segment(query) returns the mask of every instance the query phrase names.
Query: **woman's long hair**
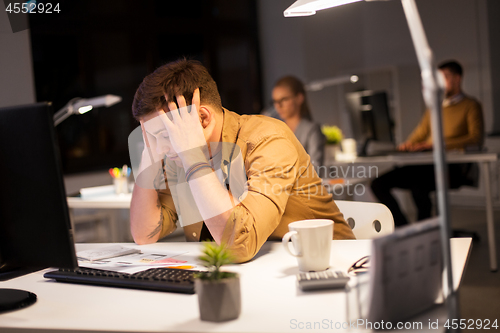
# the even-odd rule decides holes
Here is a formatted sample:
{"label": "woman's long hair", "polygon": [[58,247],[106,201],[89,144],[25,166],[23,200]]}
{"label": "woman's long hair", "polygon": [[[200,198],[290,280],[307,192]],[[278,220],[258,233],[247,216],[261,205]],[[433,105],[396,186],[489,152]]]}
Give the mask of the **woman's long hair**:
{"label": "woman's long hair", "polygon": [[300,111],[300,117],[305,119],[312,120],[310,110],[308,104],[307,97],[303,83],[297,78],[293,76],[286,76],[281,78],[276,82],[274,87],[283,86],[288,87],[294,95],[301,94],[304,96],[304,100],[301,106]]}

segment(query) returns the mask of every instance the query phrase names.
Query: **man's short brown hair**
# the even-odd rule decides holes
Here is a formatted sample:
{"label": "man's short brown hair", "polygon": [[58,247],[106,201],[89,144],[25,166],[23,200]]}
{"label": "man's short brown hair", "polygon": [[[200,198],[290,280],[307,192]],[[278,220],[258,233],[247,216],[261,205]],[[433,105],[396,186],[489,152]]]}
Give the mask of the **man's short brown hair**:
{"label": "man's short brown hair", "polygon": [[453,60],[447,60],[449,61],[442,62],[438,67],[439,70],[448,69],[450,72],[460,76],[463,76],[463,69],[462,67],[457,61]]}
{"label": "man's short brown hair", "polygon": [[[222,112],[222,106],[220,96],[215,82],[206,69],[199,61],[193,60],[182,59],[164,65],[158,68],[152,73],[145,77],[135,94],[132,109],[133,116],[137,119],[156,111],[161,107],[165,106],[167,101],[176,103],[176,95],[183,95],[188,105],[191,104],[193,93],[196,88],[200,88],[200,101],[202,105],[209,105],[213,107],[218,111]],[[165,94],[167,95],[168,101],[165,100]]]}

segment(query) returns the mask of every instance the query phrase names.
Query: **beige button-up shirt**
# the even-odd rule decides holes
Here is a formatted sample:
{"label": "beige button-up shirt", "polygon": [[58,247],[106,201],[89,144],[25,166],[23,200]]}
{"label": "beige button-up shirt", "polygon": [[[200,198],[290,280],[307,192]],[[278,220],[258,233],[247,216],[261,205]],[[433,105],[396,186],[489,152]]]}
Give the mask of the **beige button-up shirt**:
{"label": "beige button-up shirt", "polygon": [[[306,219],[330,219],[334,221],[334,230],[333,239],[355,239],[353,233],[315,171],[308,155],[289,127],[281,121],[260,115],[240,115],[224,109],[224,118],[222,134],[222,141],[236,144],[239,148],[243,161],[247,179],[247,192],[240,203],[234,207],[224,229],[222,241],[229,244],[239,263],[250,260],[259,250],[266,240],[280,240],[288,230],[288,223]],[[158,192],[163,214],[163,222],[160,239],[174,231],[176,227],[177,215],[172,193],[168,188]],[[202,221],[183,227],[187,241],[199,241]],[[226,166],[231,162],[231,151],[223,149],[221,167],[224,174],[227,170]],[[170,163],[169,168],[176,173],[177,181],[185,176],[184,170]]]}

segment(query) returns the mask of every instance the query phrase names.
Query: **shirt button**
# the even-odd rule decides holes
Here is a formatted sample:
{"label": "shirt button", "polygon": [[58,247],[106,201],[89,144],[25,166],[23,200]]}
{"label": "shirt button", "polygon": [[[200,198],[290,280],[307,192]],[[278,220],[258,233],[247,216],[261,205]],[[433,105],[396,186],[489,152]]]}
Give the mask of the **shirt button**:
{"label": "shirt button", "polygon": [[193,237],[196,237],[197,236],[196,232],[194,232],[192,233]]}

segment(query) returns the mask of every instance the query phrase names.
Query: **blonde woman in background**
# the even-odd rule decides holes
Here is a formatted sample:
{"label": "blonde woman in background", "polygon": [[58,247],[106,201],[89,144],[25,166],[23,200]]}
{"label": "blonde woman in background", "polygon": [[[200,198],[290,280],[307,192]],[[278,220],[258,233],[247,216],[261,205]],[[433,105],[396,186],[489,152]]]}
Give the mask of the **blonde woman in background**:
{"label": "blonde woman in background", "polygon": [[297,78],[293,76],[286,76],[281,78],[276,82],[272,92],[273,105],[281,118],[291,129],[310,157],[312,162],[316,169],[323,164],[324,154],[324,147],[326,140],[319,125],[313,122],[310,112],[303,83]]}

